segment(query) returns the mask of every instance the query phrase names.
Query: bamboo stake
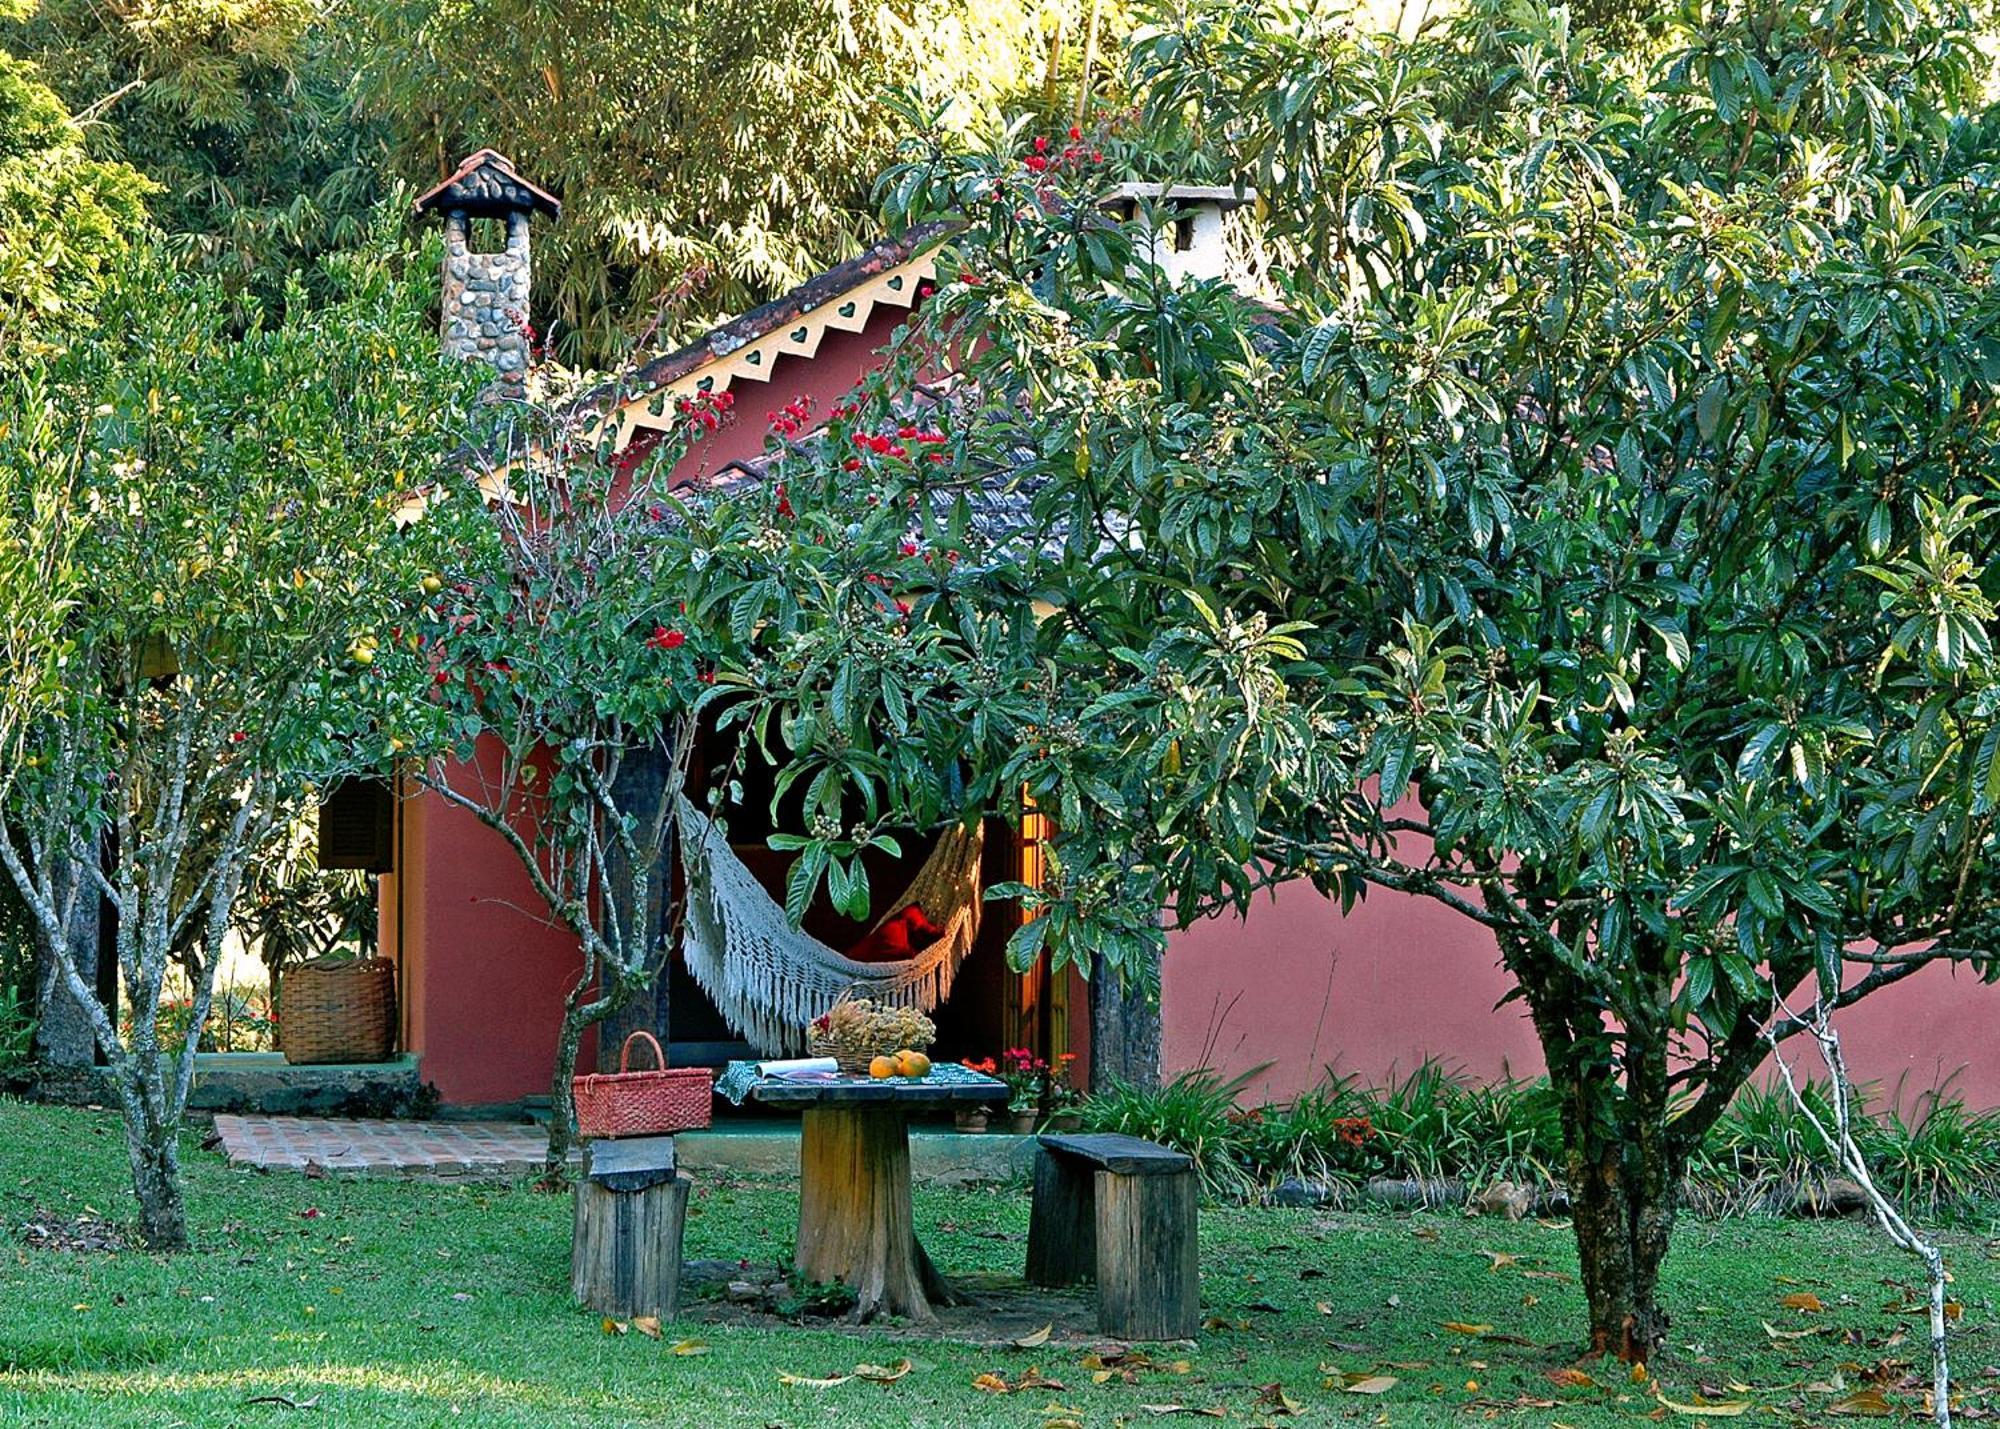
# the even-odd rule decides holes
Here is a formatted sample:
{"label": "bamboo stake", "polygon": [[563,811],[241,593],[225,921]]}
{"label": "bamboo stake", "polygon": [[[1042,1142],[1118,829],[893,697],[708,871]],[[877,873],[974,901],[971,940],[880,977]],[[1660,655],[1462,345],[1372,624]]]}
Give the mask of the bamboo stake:
{"label": "bamboo stake", "polygon": [[1864,1157],[1853,1138],[1851,1120],[1851,1087],[1838,1037],[1825,1002],[1818,1001],[1808,1025],[1831,1076],[1834,1126],[1830,1129],[1811,1108],[1768,1027],[1764,1037],[1772,1049],[1774,1063],[1795,1104],[1845,1172],[1860,1187],[1889,1240],[1924,1263],[1929,1283],[1929,1313],[1933,1370],[1932,1396],[1933,1420],[1940,1429],[1951,1429],[1950,1382],[1946,1340],[1948,1275],[1940,1250],[1915,1232],[1876,1186]]}

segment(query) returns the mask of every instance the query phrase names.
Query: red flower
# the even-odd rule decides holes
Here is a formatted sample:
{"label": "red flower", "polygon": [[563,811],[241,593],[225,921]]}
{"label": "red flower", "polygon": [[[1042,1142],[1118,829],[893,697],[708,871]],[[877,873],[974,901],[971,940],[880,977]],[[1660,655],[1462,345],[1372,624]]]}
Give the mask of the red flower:
{"label": "red flower", "polygon": [[906,601],[898,598],[895,602],[896,609],[901,615],[906,616],[911,613],[911,605]]}
{"label": "red flower", "polygon": [[646,642],[651,649],[670,651],[681,647],[685,642],[685,634],[677,629],[669,629],[663,626],[656,626],[652,634]]}
{"label": "red flower", "polygon": [[1068,137],[1072,140],[1080,140],[1082,133],[1081,127],[1077,125],[1072,125],[1068,131]]}
{"label": "red flower", "polygon": [[916,543],[911,541],[906,540],[901,544],[900,549],[902,555],[906,557],[915,556],[919,549]]}
{"label": "red flower", "polygon": [[238,730],[232,732],[228,737],[229,743],[234,744],[239,744],[245,741],[247,737],[246,731]]}
{"label": "red flower", "polygon": [[1034,141],[1034,149],[1037,154],[1044,153],[1048,148],[1050,142],[1048,136],[1037,136]]}

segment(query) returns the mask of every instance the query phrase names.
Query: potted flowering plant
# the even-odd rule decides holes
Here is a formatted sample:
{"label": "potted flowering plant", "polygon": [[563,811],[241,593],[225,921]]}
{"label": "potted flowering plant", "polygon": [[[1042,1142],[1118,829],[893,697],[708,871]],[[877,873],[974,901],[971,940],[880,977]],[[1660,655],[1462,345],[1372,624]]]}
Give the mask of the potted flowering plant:
{"label": "potted flowering plant", "polygon": [[1075,1131],[1081,1124],[1081,1114],[1078,1106],[1082,1095],[1072,1082],[1072,1073],[1077,1054],[1065,1052],[1056,1057],[1045,1078],[1044,1105],[1047,1129],[1060,1132]]}
{"label": "potted flowering plant", "polygon": [[1048,1062],[1024,1048],[1009,1048],[1002,1053],[998,1075],[1009,1086],[1010,1096],[1008,1106],[1011,1131],[1018,1135],[1031,1134],[1035,1129],[1045,1096],[1050,1068]]}

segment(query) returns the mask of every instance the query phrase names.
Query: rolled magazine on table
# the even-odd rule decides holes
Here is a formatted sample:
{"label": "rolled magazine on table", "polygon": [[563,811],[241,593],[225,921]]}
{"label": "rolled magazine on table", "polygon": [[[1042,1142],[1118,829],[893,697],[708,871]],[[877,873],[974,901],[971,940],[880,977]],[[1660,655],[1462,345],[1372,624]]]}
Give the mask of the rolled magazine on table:
{"label": "rolled magazine on table", "polygon": [[832,1057],[809,1057],[801,1058],[768,1060],[757,1063],[758,1076],[768,1078],[784,1078],[836,1073],[839,1069],[837,1061]]}

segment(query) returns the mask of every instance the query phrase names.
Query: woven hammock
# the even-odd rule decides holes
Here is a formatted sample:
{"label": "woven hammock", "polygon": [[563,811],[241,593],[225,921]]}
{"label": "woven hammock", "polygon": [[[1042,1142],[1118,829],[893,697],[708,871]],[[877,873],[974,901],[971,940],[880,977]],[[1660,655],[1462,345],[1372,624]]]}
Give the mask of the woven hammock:
{"label": "woven hammock", "polygon": [[979,929],[983,827],[952,827],[944,833],[905,891],[875,927],[915,903],[943,933],[933,943],[903,961],[855,962],[796,927],[730,847],[721,828],[683,796],[677,812],[688,896],[682,944],[688,969],[731,1026],[766,1057],[803,1052],[807,1024],[848,993],[928,1013],[946,998]]}

